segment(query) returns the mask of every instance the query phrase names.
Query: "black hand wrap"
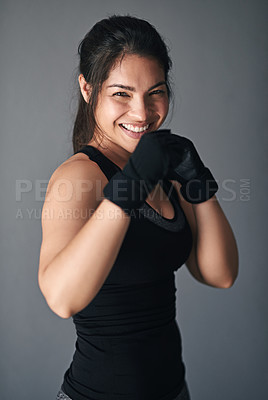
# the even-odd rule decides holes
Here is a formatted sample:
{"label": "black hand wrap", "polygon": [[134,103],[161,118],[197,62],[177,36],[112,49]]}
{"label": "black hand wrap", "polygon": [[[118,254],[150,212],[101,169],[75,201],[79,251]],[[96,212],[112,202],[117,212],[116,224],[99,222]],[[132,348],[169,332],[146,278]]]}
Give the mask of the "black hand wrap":
{"label": "black hand wrap", "polygon": [[205,167],[202,174],[200,176],[190,180],[182,184],[180,191],[183,197],[189,202],[193,204],[196,204],[204,202],[212,197],[218,190],[218,185],[209,169]]}
{"label": "black hand wrap", "polygon": [[165,176],[168,170],[169,164],[169,158],[166,143],[166,137],[170,134],[170,130],[161,130],[153,132],[149,132],[143,135],[122,171],[117,172],[110,180],[104,189],[104,196],[115,204],[122,208],[130,216],[132,211],[138,209],[144,202],[159,180]]}
{"label": "black hand wrap", "polygon": [[174,179],[178,180],[182,185],[180,190],[183,197],[189,202],[195,204],[201,203],[211,198],[218,190],[218,185],[209,169],[205,167],[192,141],[185,137],[173,134],[170,134],[167,140],[170,157],[170,171],[168,175]]}

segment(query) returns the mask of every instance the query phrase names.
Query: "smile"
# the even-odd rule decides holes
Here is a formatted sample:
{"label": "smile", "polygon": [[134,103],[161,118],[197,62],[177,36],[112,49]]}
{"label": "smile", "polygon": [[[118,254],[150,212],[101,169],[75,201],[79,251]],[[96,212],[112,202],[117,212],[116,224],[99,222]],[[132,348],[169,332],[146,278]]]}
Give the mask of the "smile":
{"label": "smile", "polygon": [[134,127],[133,125],[129,124],[121,124],[124,128],[130,131],[138,133],[142,132],[148,129],[149,125],[150,124],[148,124],[143,127],[136,127],[138,126]]}

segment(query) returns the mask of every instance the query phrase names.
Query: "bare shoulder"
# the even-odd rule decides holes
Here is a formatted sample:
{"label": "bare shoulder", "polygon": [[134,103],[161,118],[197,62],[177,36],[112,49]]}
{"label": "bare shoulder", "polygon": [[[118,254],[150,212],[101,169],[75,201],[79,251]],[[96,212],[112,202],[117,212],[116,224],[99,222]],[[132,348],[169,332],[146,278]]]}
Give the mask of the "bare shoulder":
{"label": "bare shoulder", "polygon": [[[101,170],[97,163],[91,160],[84,154],[77,154],[72,156],[58,167],[53,173],[48,183],[45,199],[42,212],[42,224],[46,222],[45,214],[48,210],[53,211],[53,216],[52,221],[62,218],[67,219],[71,212],[78,212],[75,210],[87,210],[91,209],[94,211],[103,198],[103,189],[108,181],[106,177]],[[77,213],[77,217],[73,223],[81,224],[82,221]]]}
{"label": "bare shoulder", "polygon": [[79,181],[92,181],[92,185],[98,181],[106,183],[107,179],[101,170],[97,163],[89,159],[87,155],[81,153],[72,156],[61,164],[53,173],[49,181],[47,189],[47,194],[48,196],[54,186],[60,184],[64,185],[64,181],[67,189],[69,183],[75,183],[77,189]]}
{"label": "bare shoulder", "polygon": [[108,181],[98,165],[83,154],[78,154],[71,157],[59,166],[53,173],[48,184],[45,200],[43,205],[41,218],[42,230],[42,241],[40,255],[40,267],[41,269],[62,249],[69,243],[89,219],[103,199],[103,189]]}

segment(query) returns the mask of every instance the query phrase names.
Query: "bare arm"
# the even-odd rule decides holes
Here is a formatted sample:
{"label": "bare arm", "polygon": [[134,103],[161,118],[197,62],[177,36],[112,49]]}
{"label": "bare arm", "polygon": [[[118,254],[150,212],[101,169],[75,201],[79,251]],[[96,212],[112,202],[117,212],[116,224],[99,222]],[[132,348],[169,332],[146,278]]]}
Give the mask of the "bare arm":
{"label": "bare arm", "polygon": [[[40,288],[50,308],[58,315],[63,318],[67,318],[85,308],[99,291],[110,271],[118,254],[130,222],[130,217],[126,215],[122,209],[108,200],[99,197],[96,183],[100,183],[102,187],[107,183],[107,179],[93,162],[77,161],[65,166],[51,179],[42,212],[43,241],[41,247],[38,279]],[[93,183],[93,187],[81,196],[76,184],[84,180]],[[64,186],[59,184],[61,179],[67,180],[69,184]],[[66,186],[73,191],[71,198],[66,191]]]}
{"label": "bare arm", "polygon": [[180,185],[177,181],[172,181],[177,190],[181,200],[181,204],[191,228],[193,236],[193,246],[189,257],[185,264],[192,275],[199,281],[210,286],[221,288],[228,288],[232,286],[238,274],[238,251],[235,238],[232,229],[215,195],[211,199],[199,204],[192,204],[186,201],[179,192]]}

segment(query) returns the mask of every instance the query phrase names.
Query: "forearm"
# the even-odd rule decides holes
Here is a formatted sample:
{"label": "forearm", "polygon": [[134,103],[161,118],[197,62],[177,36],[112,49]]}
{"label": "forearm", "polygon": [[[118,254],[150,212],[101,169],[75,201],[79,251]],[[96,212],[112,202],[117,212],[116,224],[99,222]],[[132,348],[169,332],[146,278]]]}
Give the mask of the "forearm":
{"label": "forearm", "polygon": [[196,222],[197,235],[196,236],[196,260],[199,271],[205,283],[217,287],[230,287],[236,279],[238,272],[238,251],[234,235],[229,223],[215,195],[210,199],[200,204],[192,204],[194,214]]}
{"label": "forearm", "polygon": [[130,218],[122,209],[106,199],[104,199],[91,217],[71,241],[47,266],[44,270],[42,278],[42,291],[46,293],[46,299],[51,309],[63,318],[67,318],[84,308],[93,299],[100,289],[108,275],[112,267],[117,256],[130,223]]}

